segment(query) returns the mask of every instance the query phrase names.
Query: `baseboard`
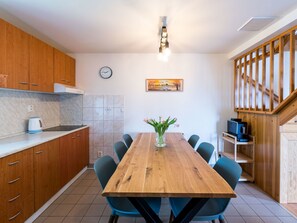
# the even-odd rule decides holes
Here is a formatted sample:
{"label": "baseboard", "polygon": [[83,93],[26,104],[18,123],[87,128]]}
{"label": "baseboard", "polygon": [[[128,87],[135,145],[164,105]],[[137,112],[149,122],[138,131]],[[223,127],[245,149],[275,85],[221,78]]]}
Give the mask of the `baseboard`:
{"label": "baseboard", "polygon": [[26,223],[31,223],[35,221],[52,203],[73,183],[87,170],[87,167],[86,167],[83,169],[71,180],[62,188],[52,197],[39,209],[29,218],[24,222]]}

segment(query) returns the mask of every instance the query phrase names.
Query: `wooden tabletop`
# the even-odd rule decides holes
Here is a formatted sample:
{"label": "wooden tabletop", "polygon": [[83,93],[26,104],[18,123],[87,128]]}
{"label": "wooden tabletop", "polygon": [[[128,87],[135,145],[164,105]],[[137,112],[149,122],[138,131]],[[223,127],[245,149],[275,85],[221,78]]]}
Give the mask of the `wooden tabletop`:
{"label": "wooden tabletop", "polygon": [[166,147],[157,149],[154,145],[155,141],[155,133],[140,133],[134,141],[118,166],[115,172],[106,186],[102,194],[103,196],[124,197],[182,197],[217,198],[236,197],[235,193],[225,180],[210,167],[203,159],[187,142],[180,133],[166,133]]}

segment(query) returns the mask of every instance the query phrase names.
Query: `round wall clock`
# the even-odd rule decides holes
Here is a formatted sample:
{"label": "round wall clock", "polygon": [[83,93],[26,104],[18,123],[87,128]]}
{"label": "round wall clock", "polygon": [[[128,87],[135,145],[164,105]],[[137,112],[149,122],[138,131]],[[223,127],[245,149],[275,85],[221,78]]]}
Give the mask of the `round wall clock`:
{"label": "round wall clock", "polygon": [[99,75],[104,79],[107,79],[111,77],[112,75],[112,70],[111,68],[107,66],[102,66],[104,67],[101,67],[99,71]]}

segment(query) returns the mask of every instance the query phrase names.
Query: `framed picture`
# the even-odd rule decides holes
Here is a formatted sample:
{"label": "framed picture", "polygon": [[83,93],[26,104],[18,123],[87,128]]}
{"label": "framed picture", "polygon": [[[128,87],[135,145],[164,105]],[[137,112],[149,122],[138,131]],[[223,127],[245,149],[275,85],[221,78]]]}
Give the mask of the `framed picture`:
{"label": "framed picture", "polygon": [[172,92],[183,91],[183,79],[146,79],[146,91],[161,91]]}

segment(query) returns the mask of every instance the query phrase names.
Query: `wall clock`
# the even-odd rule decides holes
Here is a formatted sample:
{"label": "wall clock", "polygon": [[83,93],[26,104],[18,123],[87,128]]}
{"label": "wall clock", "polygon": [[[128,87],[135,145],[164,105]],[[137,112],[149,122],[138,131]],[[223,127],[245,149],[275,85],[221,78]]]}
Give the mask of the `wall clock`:
{"label": "wall clock", "polygon": [[104,78],[102,79],[107,79],[111,77],[112,75],[112,70],[111,68],[107,66],[104,66],[100,68],[99,73],[100,77]]}

